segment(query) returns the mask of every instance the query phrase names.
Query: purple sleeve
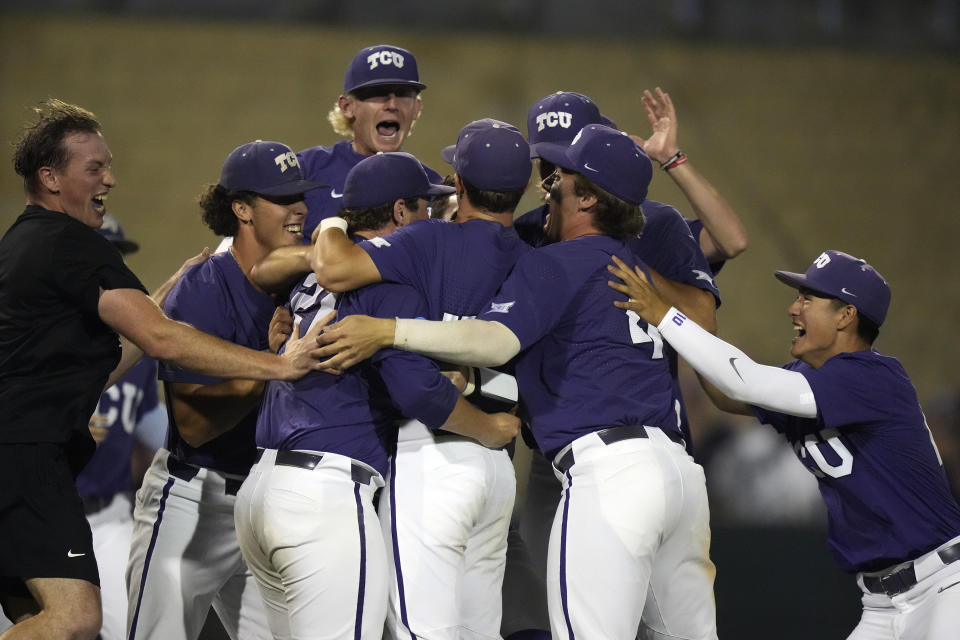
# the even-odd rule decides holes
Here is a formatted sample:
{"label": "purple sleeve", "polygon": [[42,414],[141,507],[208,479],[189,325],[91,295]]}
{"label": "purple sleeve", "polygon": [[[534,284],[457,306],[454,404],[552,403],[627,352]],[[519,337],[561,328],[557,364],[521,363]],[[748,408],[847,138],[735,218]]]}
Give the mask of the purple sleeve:
{"label": "purple sleeve", "polygon": [[883,422],[900,413],[904,406],[918,405],[912,386],[904,371],[900,382],[896,371],[903,368],[890,369],[880,355],[862,357],[856,353],[836,355],[817,369],[805,367],[801,371],[812,388],[823,427],[834,428],[855,424]]}
{"label": "purple sleeve", "polygon": [[[204,263],[193,267],[182,276],[168,296],[163,308],[166,315],[172,319],[189,324],[201,331],[232,342],[231,315],[227,310],[222,289],[212,277],[212,267]],[[195,373],[181,367],[160,361],[158,379],[169,382],[211,385],[222,382],[223,379]]]}
{"label": "purple sleeve", "polygon": [[438,255],[442,244],[438,225],[451,224],[443,221],[425,220],[404,227],[384,237],[362,242],[358,245],[368,253],[379,271],[383,281],[410,285],[423,292],[431,270],[437,266],[439,259]]}
{"label": "purple sleeve", "polygon": [[499,322],[512,331],[521,343],[521,349],[525,349],[536,342],[558,322],[578,287],[568,282],[568,275],[551,254],[545,248],[531,251],[522,256],[494,298],[478,318],[482,320]]}
{"label": "purple sleeve", "polygon": [[[451,382],[440,373],[436,363],[424,356],[392,349],[378,351],[371,359],[370,364],[382,379],[394,405],[403,415],[419,420],[432,429],[441,427],[450,415],[458,399],[459,392]],[[346,294],[341,301],[338,318],[353,314],[365,314],[377,317],[421,317],[425,315],[426,307],[417,291],[411,287],[392,284],[377,284]]]}

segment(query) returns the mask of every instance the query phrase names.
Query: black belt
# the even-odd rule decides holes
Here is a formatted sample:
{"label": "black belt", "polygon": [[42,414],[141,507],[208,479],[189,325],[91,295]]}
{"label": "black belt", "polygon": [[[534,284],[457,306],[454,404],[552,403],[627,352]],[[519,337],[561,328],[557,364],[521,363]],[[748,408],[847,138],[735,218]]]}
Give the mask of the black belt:
{"label": "black belt", "polygon": [[[290,450],[277,450],[275,462],[276,465],[294,467],[309,470],[313,470],[323,458],[324,454]],[[375,473],[356,462],[351,460],[351,476],[353,481],[362,484],[369,484]],[[263,454],[263,450],[259,448],[255,460],[259,462]]]}
{"label": "black belt", "polygon": [[[672,430],[655,427],[646,427],[642,425],[627,425],[610,427],[594,432],[606,445],[628,439],[649,437],[646,429],[651,428],[660,429],[671,441],[686,446],[680,433]],[[575,464],[573,449],[571,446],[554,465],[561,473],[565,473]]]}
{"label": "black belt", "polygon": [[[167,469],[170,475],[187,482],[191,481],[199,473],[200,467],[184,462],[180,460],[171,454],[167,458]],[[225,485],[224,490],[225,495],[236,496],[243,482],[243,479],[237,479],[226,476],[224,476]]]}
{"label": "black belt", "polygon": [[[904,592],[911,588],[917,583],[917,579],[913,561],[903,567],[884,576],[863,576],[863,585],[869,592],[878,594],[882,593],[891,597]],[[945,566],[960,559],[960,541],[948,547],[938,550],[937,554]]]}

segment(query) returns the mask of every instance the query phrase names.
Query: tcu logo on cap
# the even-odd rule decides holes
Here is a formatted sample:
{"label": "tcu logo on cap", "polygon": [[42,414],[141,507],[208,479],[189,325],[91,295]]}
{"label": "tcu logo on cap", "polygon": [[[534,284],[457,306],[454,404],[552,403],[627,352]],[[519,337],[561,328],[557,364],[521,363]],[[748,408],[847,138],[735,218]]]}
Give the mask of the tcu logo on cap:
{"label": "tcu logo on cap", "polygon": [[814,261],[814,265],[819,269],[825,267],[831,260],[830,256],[825,252],[824,252]]}
{"label": "tcu logo on cap", "polygon": [[369,64],[370,71],[376,68],[380,65],[392,65],[398,68],[402,68],[404,64],[404,57],[400,54],[396,52],[387,50],[383,50],[370,54],[366,59]]}
{"label": "tcu logo on cap", "polygon": [[538,127],[537,131],[542,131],[547,127],[555,127],[560,126],[564,128],[569,128],[572,123],[572,114],[565,112],[547,112],[539,114],[536,118]]}
{"label": "tcu logo on cap", "polygon": [[280,167],[282,173],[286,171],[290,167],[299,167],[299,163],[295,153],[293,152],[287,152],[279,155],[274,158],[274,162]]}

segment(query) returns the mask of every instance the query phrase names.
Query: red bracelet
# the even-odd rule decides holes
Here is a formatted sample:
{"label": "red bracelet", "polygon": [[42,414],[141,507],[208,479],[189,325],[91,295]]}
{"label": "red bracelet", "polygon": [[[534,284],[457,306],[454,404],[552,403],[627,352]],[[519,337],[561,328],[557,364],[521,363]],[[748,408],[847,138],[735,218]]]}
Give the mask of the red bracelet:
{"label": "red bracelet", "polygon": [[664,163],[660,166],[664,171],[668,171],[681,165],[687,162],[688,160],[687,156],[681,151],[679,151]]}

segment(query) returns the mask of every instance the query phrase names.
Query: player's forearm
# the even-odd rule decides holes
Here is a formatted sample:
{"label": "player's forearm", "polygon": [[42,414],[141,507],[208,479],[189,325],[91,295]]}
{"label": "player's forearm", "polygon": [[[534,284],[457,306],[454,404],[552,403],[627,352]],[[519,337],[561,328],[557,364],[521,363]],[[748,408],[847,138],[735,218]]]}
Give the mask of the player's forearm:
{"label": "player's forearm", "polygon": [[649,268],[653,284],[657,291],[668,304],[682,311],[687,317],[692,319],[701,327],[712,333],[716,333],[716,302],[712,292],[665,278],[651,268]]}
{"label": "player's forearm", "polygon": [[703,250],[709,261],[731,259],[744,251],[748,245],[748,234],[739,216],[708,180],[699,173],[689,161],[671,169],[667,172],[681,190],[691,205],[694,213],[701,222],[709,237],[712,248],[708,246]]}
{"label": "player's forearm", "polygon": [[299,245],[295,246],[280,247],[272,251],[259,261],[252,267],[250,277],[263,290],[272,293],[288,290],[298,279],[311,270],[310,257],[313,248],[307,245]]}
{"label": "player's forearm", "polygon": [[198,447],[235,427],[239,422],[258,406],[261,401],[264,383],[260,381],[237,379],[209,385],[202,385],[177,383],[171,385],[171,404],[179,435],[192,447]]}
{"label": "player's forearm", "polygon": [[113,385],[129,371],[143,357],[144,353],[137,345],[125,337],[121,336],[121,357],[120,361],[110,375],[103,389],[104,391]]}
{"label": "player's forearm", "polygon": [[399,349],[423,354],[436,360],[458,364],[486,367],[503,365],[520,352],[521,345],[514,333],[501,323],[472,319],[468,319],[451,322],[430,321],[417,319],[397,319],[394,338],[394,346]]}
{"label": "player's forearm", "polygon": [[[315,273],[319,284],[327,290],[339,293],[351,290],[380,281],[380,273],[370,256],[345,235],[346,222],[339,218],[332,218],[322,221],[310,259],[312,269]],[[342,225],[338,226],[336,221],[343,221]]]}
{"label": "player's forearm", "polygon": [[489,414],[485,413],[472,405],[462,397],[458,397],[457,402],[452,412],[443,426],[445,430],[471,438],[488,447],[495,448],[506,446],[519,432],[519,419],[505,413]]}
{"label": "player's forearm", "polygon": [[701,387],[713,403],[715,407],[725,412],[743,415],[754,415],[749,404],[734,400],[725,395],[701,375],[698,371],[696,374]]}
{"label": "player's forearm", "polygon": [[812,418],[817,415],[817,407],[812,390],[803,374],[775,367],[757,364],[739,349],[710,334],[672,307],[657,326],[661,334],[687,362],[722,393],[733,400],[800,417]]}

